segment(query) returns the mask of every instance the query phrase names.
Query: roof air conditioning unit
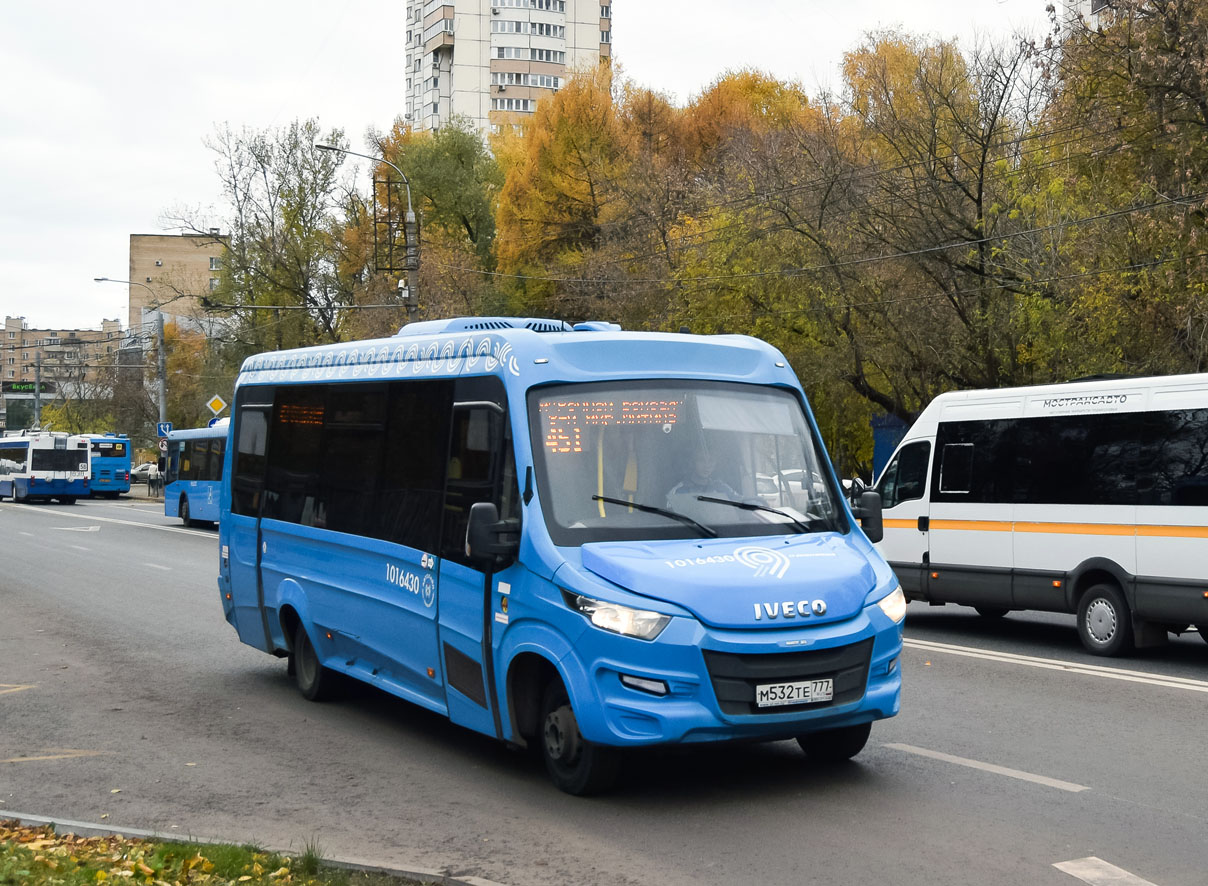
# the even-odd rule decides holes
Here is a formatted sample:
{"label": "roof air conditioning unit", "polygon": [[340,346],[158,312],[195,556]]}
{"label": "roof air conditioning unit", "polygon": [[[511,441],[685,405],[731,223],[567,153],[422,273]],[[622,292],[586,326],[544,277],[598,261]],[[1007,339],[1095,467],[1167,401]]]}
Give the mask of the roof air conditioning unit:
{"label": "roof air conditioning unit", "polygon": [[497,85],[497,92],[501,93],[505,91],[506,87],[502,84]]}

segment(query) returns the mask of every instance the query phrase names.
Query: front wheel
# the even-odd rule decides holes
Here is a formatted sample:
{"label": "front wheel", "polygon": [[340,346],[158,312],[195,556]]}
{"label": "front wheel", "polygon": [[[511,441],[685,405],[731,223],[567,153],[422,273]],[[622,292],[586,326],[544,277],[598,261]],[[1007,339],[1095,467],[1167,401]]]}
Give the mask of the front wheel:
{"label": "front wheel", "polygon": [[858,725],[820,731],[797,736],[797,742],[809,759],[821,762],[840,762],[848,760],[857,755],[865,747],[871,731],[871,722]]}
{"label": "front wheel", "polygon": [[179,505],[179,516],[185,526],[193,526],[194,524],[190,514],[189,503],[187,496],[182,496]]}
{"label": "front wheel", "polygon": [[329,699],[335,695],[339,675],[322,665],[303,625],[299,623],[295,633],[294,648],[291,657],[295,682],[300,692],[306,699],[317,702]]}
{"label": "front wheel", "polygon": [[549,775],[559,789],[569,794],[581,796],[604,791],[614,785],[620,772],[620,751],[590,742],[581,735],[567,692],[560,680],[553,680],[546,690],[542,705],[540,742],[542,755]]}
{"label": "front wheel", "polygon": [[1132,649],[1133,637],[1131,614],[1121,591],[1116,586],[1108,584],[1096,584],[1084,593],[1079,603],[1077,620],[1080,639],[1087,650],[1094,655],[1111,656],[1123,654]]}

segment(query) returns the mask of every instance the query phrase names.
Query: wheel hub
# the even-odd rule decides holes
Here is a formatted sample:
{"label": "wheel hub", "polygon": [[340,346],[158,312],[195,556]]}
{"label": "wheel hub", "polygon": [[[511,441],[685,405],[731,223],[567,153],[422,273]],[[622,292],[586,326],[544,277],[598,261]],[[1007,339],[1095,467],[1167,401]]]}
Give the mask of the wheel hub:
{"label": "wheel hub", "polygon": [[1086,622],[1088,632],[1095,641],[1101,643],[1109,642],[1116,632],[1117,622],[1116,611],[1107,600],[1097,599],[1088,606]]}
{"label": "wheel hub", "polygon": [[546,750],[551,758],[570,763],[578,756],[578,732],[568,706],[563,706],[552,712],[547,716],[544,726],[544,739]]}

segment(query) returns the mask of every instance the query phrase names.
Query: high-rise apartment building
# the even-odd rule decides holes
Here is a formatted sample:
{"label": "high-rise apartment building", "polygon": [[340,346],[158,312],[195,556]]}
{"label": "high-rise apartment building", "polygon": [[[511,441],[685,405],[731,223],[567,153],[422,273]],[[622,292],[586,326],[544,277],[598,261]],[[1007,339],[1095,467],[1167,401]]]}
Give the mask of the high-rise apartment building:
{"label": "high-rise apartment building", "polygon": [[611,0],[407,0],[406,48],[407,54],[405,120],[416,130],[433,130],[455,116],[467,117],[478,129],[496,131],[501,125],[518,123],[534,111],[538,100],[559,88],[570,70],[596,63],[611,56]]}

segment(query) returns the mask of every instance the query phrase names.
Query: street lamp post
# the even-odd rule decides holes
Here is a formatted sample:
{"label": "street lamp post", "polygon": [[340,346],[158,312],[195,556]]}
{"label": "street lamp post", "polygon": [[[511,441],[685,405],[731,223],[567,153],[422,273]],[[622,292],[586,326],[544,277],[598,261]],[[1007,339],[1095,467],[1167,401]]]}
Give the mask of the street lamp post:
{"label": "street lamp post", "polygon": [[[166,422],[166,364],[165,341],[162,305],[153,303],[156,310],[157,322],[157,337],[158,347],[157,364],[158,386],[158,420],[160,424]],[[152,287],[137,281],[123,280],[105,277],[96,277],[93,282],[112,282],[140,286],[150,292],[154,299],[158,299],[158,295]]]}
{"label": "street lamp post", "polygon": [[384,158],[357,152],[336,146],[316,143],[314,147],[321,150],[350,155],[386,164],[398,174],[405,187],[407,202],[407,209],[404,221],[404,229],[406,240],[405,269],[407,290],[406,305],[409,321],[414,321],[418,312],[419,290],[419,250],[417,218],[413,210],[409,179],[398,166]]}

